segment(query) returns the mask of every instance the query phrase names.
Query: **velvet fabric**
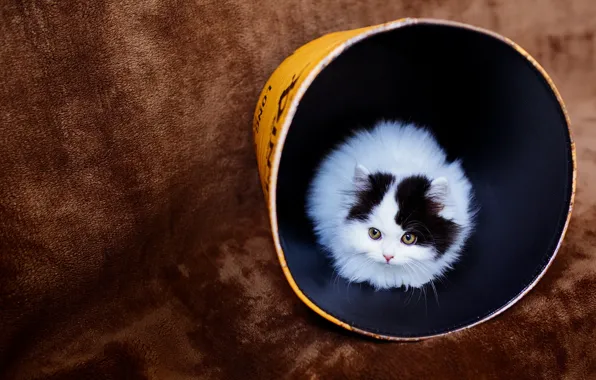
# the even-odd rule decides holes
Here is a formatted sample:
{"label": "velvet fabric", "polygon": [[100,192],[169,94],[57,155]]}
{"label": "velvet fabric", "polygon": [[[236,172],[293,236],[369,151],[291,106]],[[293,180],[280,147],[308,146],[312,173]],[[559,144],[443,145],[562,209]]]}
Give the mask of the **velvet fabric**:
{"label": "velvet fabric", "polygon": [[[0,379],[344,379],[587,379],[596,377],[596,142],[596,3],[592,0],[365,0],[231,0],[77,1],[5,0],[0,6]],[[257,174],[251,123],[259,92],[272,71],[292,50],[325,33],[380,23],[407,16],[447,18],[492,29],[516,41],[542,63],[559,88],[570,113],[579,166],[575,209],[566,239],[552,267],[534,290],[503,315],[472,329],[419,343],[385,343],[350,334],[320,318],[297,298],[283,276],[274,251],[266,209]]]}

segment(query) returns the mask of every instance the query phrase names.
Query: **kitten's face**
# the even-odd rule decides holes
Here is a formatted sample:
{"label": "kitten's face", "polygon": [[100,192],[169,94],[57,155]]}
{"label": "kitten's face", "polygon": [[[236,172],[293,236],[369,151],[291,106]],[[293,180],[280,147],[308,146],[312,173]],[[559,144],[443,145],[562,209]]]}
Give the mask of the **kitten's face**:
{"label": "kitten's face", "polygon": [[432,180],[422,176],[407,177],[399,180],[390,174],[380,173],[370,173],[360,165],[355,171],[354,182],[356,193],[355,201],[351,206],[348,217],[343,228],[345,243],[354,250],[349,254],[364,255],[372,261],[385,265],[400,265],[416,267],[421,263],[436,260],[450,247],[458,232],[458,226],[442,216],[446,210],[449,191],[448,182],[443,178]]}

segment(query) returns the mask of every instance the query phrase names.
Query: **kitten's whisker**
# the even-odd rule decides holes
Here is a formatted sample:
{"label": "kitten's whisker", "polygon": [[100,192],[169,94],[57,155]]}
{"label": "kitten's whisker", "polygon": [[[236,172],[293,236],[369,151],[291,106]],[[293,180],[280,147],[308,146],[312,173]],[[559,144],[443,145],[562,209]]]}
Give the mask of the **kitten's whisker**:
{"label": "kitten's whisker", "polygon": [[427,298],[427,297],[425,284],[424,286],[423,284],[422,289],[424,293],[425,312],[426,316],[428,316]]}
{"label": "kitten's whisker", "polygon": [[[406,291],[406,295],[410,294],[409,295],[404,304],[404,306],[408,306],[410,302],[413,295],[414,289],[413,287],[408,284],[406,284],[405,286],[404,284]],[[404,271],[405,270],[408,275],[409,273],[409,272],[408,268],[404,267]],[[402,281],[402,285],[404,283],[403,279]]]}
{"label": "kitten's whisker", "polygon": [[407,223],[409,219],[417,209],[416,208],[412,210],[408,216],[404,221],[402,224],[403,225],[407,224]]}
{"label": "kitten's whisker", "polygon": [[[369,258],[366,258],[366,259],[363,264],[363,265],[360,269],[361,271],[365,269],[367,269],[371,266],[375,264],[375,262]],[[353,277],[349,280],[348,285],[348,287],[357,279]],[[348,291],[348,302],[349,300],[349,289]],[[361,281],[360,282],[361,284]]]}
{"label": "kitten's whisker", "polygon": [[[416,228],[410,228],[411,232],[413,232],[418,235],[421,236],[427,236],[424,233]],[[430,235],[430,239],[432,240],[434,245],[436,245],[437,242],[431,233]]]}
{"label": "kitten's whisker", "polygon": [[439,306],[440,306],[438,294],[436,287],[433,281],[435,278],[432,277],[432,273],[430,273],[430,271],[423,262],[413,259],[412,264],[423,271],[426,275],[431,277],[431,279],[429,283],[433,290],[438,307]]}
{"label": "kitten's whisker", "polygon": [[[416,275],[416,268],[412,267],[409,263],[405,263],[404,269],[405,269],[407,273],[410,277],[410,281],[409,282],[411,283],[413,279]],[[415,289],[412,285],[412,294],[409,299],[407,303],[408,305],[414,293],[414,289]]]}
{"label": "kitten's whisker", "polygon": [[423,273],[423,274],[432,278],[433,277],[432,274],[431,270],[427,267],[426,266],[426,265],[419,261],[412,261],[411,263],[421,270]]}
{"label": "kitten's whisker", "polygon": [[431,278],[430,283],[432,288],[434,292],[436,301],[438,306],[440,307],[439,299],[438,294],[438,293],[434,284],[433,280]]}
{"label": "kitten's whisker", "polygon": [[448,278],[447,278],[445,274],[439,274],[436,276],[437,280],[439,280],[442,285],[446,286],[450,284],[450,282]]}
{"label": "kitten's whisker", "polygon": [[411,286],[411,291],[409,291],[410,295],[406,301],[405,306],[408,306],[409,305],[414,294],[415,288]]}
{"label": "kitten's whisker", "polygon": [[414,263],[419,267],[428,275],[432,275],[432,269],[428,267],[426,263],[414,258],[411,258],[412,262],[413,263]]}
{"label": "kitten's whisker", "polygon": [[417,230],[416,231],[422,235],[424,235],[419,230],[418,232],[417,227],[423,227],[428,233],[433,241],[434,242],[436,242],[436,240],[433,235],[432,233],[425,224],[419,221],[412,221],[413,225],[410,227]]}
{"label": "kitten's whisker", "polygon": [[[416,273],[415,268],[414,268],[408,263],[403,263],[405,264],[404,268],[405,268],[407,273],[410,275],[411,279],[413,278]],[[411,270],[411,274],[410,272]]]}
{"label": "kitten's whisker", "polygon": [[425,271],[429,269],[424,262],[421,261],[414,258],[410,258],[412,261],[410,263],[415,265],[419,268],[420,268],[428,274],[428,273]]}
{"label": "kitten's whisker", "polygon": [[[429,272],[428,268],[427,268],[420,262],[412,261],[411,264],[412,264],[417,268],[421,270],[425,275],[431,277],[431,280],[429,281],[430,285],[432,288],[435,296],[435,300],[436,300],[438,306],[440,306],[438,298],[438,293],[434,284],[432,277],[432,273]],[[425,293],[425,298],[426,296],[426,291]],[[423,285],[426,286],[426,285],[427,284]]]}
{"label": "kitten's whisker", "polygon": [[338,285],[339,279],[339,272],[335,269],[337,268],[333,267],[332,276],[332,283],[334,288]]}

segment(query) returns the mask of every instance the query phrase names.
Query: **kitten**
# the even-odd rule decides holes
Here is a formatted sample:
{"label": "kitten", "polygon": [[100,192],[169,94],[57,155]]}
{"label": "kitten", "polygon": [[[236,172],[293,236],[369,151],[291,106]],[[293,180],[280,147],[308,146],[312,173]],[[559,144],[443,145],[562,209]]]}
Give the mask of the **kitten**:
{"label": "kitten", "polygon": [[463,170],[459,160],[449,163],[445,153],[428,130],[409,124],[382,120],[370,130],[360,130],[334,149],[321,163],[308,190],[306,207],[318,241],[330,254],[337,273],[352,283],[368,282],[377,289],[400,287],[419,287],[440,277],[456,262],[462,249],[472,230],[474,216],[472,187]]}

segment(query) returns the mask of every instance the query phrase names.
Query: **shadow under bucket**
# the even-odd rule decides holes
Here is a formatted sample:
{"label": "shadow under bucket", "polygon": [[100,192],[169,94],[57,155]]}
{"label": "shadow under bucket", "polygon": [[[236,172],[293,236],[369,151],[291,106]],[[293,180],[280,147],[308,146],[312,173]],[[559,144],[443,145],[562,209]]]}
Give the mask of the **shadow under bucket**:
{"label": "shadow under bucket", "polygon": [[[526,53],[512,42],[492,32],[453,22],[423,19],[406,19],[386,24],[324,36],[302,47],[284,61],[268,81],[260,97],[253,124],[260,174],[270,213],[274,242],[283,271],[296,294],[311,308],[323,317],[347,329],[378,338],[398,340],[414,340],[440,335],[476,325],[504,311],[530,290],[543,275],[556,255],[569,222],[575,187],[575,150],[570,135],[568,118],[560,96],[544,70]],[[382,118],[409,121],[429,127],[451,158],[461,158],[481,209],[478,216],[477,227],[459,261],[443,283],[436,283],[437,298],[429,286],[413,293],[400,289],[377,291],[365,284],[349,284],[334,272],[331,263],[318,246],[305,210],[305,194],[316,167],[326,153],[355,128],[367,126]]]}

